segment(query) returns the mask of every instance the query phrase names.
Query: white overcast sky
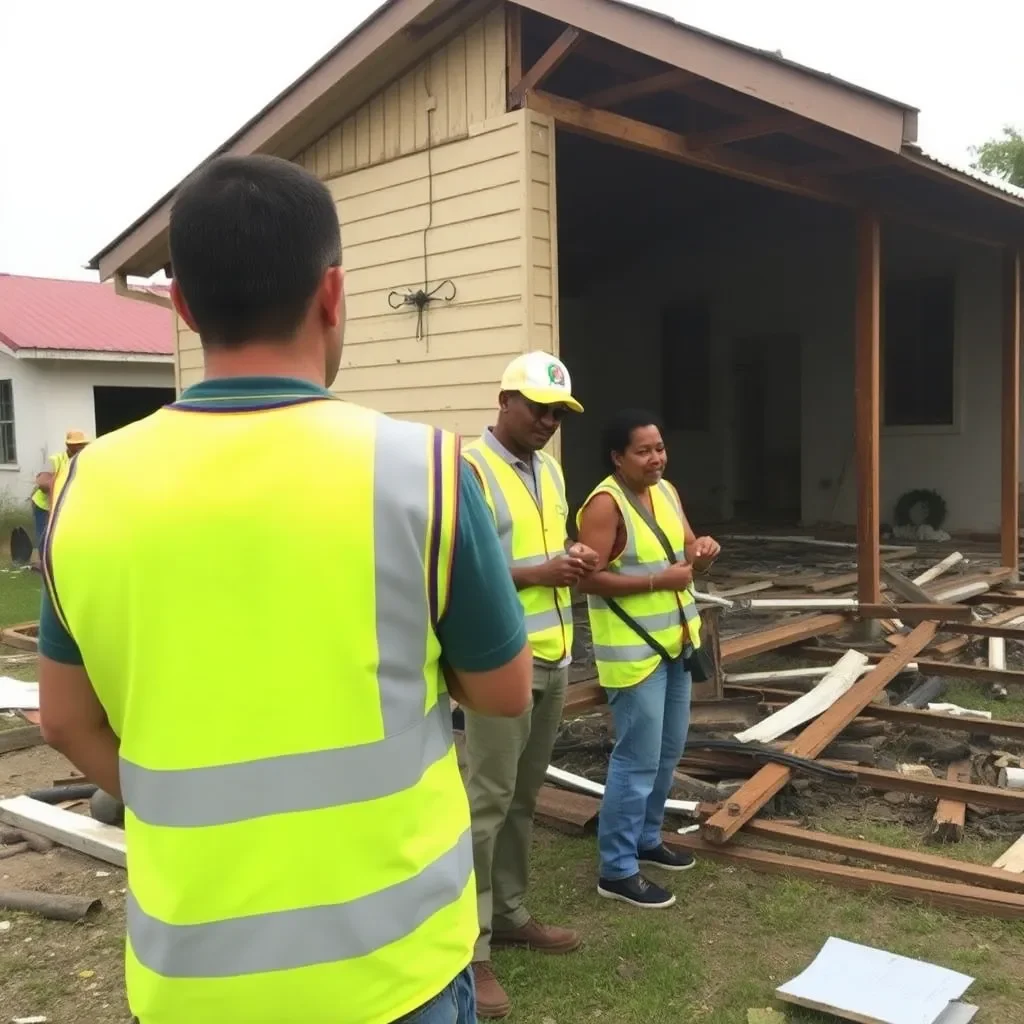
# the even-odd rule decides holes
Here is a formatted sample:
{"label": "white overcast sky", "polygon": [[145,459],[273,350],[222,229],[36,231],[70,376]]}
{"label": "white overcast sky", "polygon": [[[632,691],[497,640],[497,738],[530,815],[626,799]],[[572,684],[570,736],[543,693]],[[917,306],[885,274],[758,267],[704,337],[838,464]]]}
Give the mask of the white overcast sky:
{"label": "white overcast sky", "polygon": [[[81,266],[236,129],[377,7],[375,0],[295,0],[263,8],[249,0],[175,0],[171,3],[0,0],[0,272],[62,277],[90,277]],[[940,4],[930,0],[863,0],[853,5],[835,5],[815,0],[653,0],[645,5],[721,35],[762,47],[921,108],[920,140],[926,150],[948,161],[966,163],[970,146],[998,133],[1005,123],[1024,124],[1024,2],[1014,0]]]}

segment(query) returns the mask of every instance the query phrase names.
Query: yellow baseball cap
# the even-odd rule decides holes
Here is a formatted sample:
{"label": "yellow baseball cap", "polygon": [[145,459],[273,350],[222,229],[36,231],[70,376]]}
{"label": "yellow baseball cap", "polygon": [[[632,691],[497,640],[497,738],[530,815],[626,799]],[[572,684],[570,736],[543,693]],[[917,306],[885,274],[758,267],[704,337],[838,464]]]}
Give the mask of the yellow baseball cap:
{"label": "yellow baseball cap", "polygon": [[579,414],[584,411],[583,406],[572,396],[570,375],[564,364],[551,354],[541,351],[534,351],[517,357],[506,368],[501,379],[500,390],[519,392],[526,398],[537,403],[547,405],[563,404]]}
{"label": "yellow baseball cap", "polygon": [[77,429],[70,429],[66,432],[65,439],[65,445],[84,445],[89,443],[89,439],[84,431]]}

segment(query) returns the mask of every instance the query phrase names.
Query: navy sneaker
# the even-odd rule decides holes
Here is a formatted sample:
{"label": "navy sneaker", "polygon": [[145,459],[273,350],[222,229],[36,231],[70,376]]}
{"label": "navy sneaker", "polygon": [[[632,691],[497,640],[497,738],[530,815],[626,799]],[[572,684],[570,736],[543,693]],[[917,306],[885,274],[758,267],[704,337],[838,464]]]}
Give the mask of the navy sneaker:
{"label": "navy sneaker", "polygon": [[656,848],[644,851],[638,851],[638,860],[641,865],[657,867],[664,870],[677,872],[688,870],[695,866],[696,861],[691,853],[684,851],[672,851],[663,844]]}
{"label": "navy sneaker", "polygon": [[617,880],[599,879],[597,891],[600,897],[620,901],[644,909],[659,909],[671,907],[676,901],[676,897],[664,889],[649,881],[642,874],[638,873],[628,878]]}

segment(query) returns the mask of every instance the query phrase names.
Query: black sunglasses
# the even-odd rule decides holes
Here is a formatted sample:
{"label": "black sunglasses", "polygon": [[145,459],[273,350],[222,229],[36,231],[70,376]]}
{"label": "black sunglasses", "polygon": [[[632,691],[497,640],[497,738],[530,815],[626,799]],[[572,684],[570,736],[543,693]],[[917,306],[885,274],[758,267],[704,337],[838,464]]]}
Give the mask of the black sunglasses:
{"label": "black sunglasses", "polygon": [[549,405],[537,402],[520,395],[521,398],[536,420],[540,420],[549,414],[556,422],[560,422],[570,410],[566,406],[560,405]]}

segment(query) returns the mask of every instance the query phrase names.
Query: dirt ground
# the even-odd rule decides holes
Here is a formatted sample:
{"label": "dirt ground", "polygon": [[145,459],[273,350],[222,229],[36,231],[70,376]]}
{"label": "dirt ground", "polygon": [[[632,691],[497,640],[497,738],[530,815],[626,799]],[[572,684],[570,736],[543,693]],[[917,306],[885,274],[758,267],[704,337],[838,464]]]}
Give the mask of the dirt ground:
{"label": "dirt ground", "polygon": [[[0,889],[32,890],[100,898],[102,905],[80,924],[43,920],[32,915],[0,911],[0,1022],[21,1017],[45,1016],[51,1024],[126,1024],[130,1019],[123,990],[123,956],[125,873],[118,868],[58,846],[45,854],[28,852],[0,861]],[[52,785],[55,780],[75,775],[73,767],[59,754],[46,746],[0,755],[0,798]]]}

